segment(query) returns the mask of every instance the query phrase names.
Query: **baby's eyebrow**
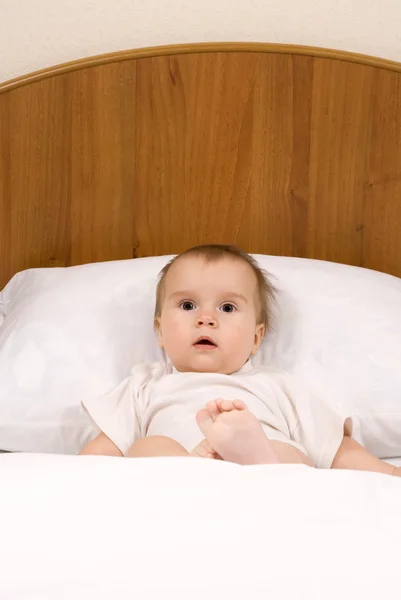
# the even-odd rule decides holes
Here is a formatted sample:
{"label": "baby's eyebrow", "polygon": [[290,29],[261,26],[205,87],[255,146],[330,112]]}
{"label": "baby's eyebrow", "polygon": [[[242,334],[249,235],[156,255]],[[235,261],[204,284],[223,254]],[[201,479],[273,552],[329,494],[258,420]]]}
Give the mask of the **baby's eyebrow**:
{"label": "baby's eyebrow", "polygon": [[195,292],[186,290],[182,290],[184,291],[176,291],[172,293],[167,297],[171,298],[184,296],[182,297],[190,297],[195,295]]}
{"label": "baby's eyebrow", "polygon": [[178,300],[194,300],[198,294],[194,291],[186,290],[180,290],[178,291],[172,292],[172,293],[168,295],[167,300],[176,302]]}
{"label": "baby's eyebrow", "polygon": [[245,303],[249,303],[249,300],[243,295],[239,293],[234,292],[224,294],[224,296],[231,299],[235,299],[236,298],[241,300],[245,302]]}
{"label": "baby's eyebrow", "polygon": [[[226,300],[230,299],[231,300],[238,299],[242,301],[247,304],[249,303],[249,299],[242,294],[235,292],[224,292],[221,296],[221,298]],[[195,291],[185,290],[180,291],[176,291],[170,294],[168,298],[182,297],[189,298],[193,297],[197,294]]]}

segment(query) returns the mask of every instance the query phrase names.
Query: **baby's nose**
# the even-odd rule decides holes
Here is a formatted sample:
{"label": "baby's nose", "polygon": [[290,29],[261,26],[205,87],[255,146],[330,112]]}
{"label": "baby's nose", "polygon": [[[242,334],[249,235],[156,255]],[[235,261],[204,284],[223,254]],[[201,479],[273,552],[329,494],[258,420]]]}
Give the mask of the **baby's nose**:
{"label": "baby's nose", "polygon": [[217,323],[216,319],[211,315],[205,315],[198,317],[196,320],[196,325],[199,327],[204,326],[208,326],[214,328],[216,327]]}

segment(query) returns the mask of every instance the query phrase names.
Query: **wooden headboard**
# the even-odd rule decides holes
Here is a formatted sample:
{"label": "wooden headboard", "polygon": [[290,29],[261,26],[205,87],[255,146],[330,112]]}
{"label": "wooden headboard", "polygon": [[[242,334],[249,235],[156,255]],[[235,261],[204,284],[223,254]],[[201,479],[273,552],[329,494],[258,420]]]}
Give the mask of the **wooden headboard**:
{"label": "wooden headboard", "polygon": [[368,267],[401,276],[401,65],[383,60],[313,48],[256,44],[198,44],[123,52],[70,63],[0,85],[0,289],[15,272],[29,267],[58,266],[178,252],[192,245],[205,242],[236,243],[250,252],[317,258]]}

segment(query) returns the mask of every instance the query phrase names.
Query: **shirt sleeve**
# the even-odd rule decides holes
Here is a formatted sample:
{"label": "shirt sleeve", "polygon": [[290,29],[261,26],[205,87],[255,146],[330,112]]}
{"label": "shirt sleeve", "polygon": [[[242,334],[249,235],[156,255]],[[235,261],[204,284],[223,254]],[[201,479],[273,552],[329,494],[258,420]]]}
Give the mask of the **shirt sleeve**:
{"label": "shirt sleeve", "polygon": [[341,413],[323,391],[306,385],[300,380],[286,374],[281,374],[279,378],[281,391],[285,398],[279,403],[281,411],[288,425],[291,441],[303,450],[317,468],[330,468],[343,439],[344,435],[352,436],[352,421],[351,417]]}
{"label": "shirt sleeve", "polygon": [[94,423],[105,435],[111,439],[125,457],[133,443],[141,437],[141,421],[142,405],[146,400],[146,389],[151,377],[152,369],[147,365],[138,365],[133,368],[130,376],[125,379],[112,390],[99,397],[88,398],[83,400],[83,405]]}

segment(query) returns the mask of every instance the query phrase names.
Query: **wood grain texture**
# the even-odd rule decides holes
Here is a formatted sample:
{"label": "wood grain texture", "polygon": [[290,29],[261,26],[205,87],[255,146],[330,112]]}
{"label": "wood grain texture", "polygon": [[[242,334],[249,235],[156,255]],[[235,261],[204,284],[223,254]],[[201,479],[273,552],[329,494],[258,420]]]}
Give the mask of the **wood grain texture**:
{"label": "wood grain texture", "polygon": [[146,47],[126,50],[83,58],[49,67],[0,83],[0,93],[26,85],[46,78],[112,63],[144,58],[198,53],[235,52],[268,53],[285,54],[325,58],[372,66],[378,68],[401,72],[401,64],[391,60],[339,50],[317,47],[283,44],[276,44],[260,42],[202,42],[173,45]]}
{"label": "wood grain texture", "polygon": [[0,289],[15,272],[28,267],[66,265],[179,252],[191,245],[210,242],[238,243],[247,251],[323,259],[368,267],[401,276],[401,74],[396,69],[301,53],[275,52],[271,51],[188,52],[128,59],[122,54],[121,59],[57,74],[11,88],[0,95]]}

